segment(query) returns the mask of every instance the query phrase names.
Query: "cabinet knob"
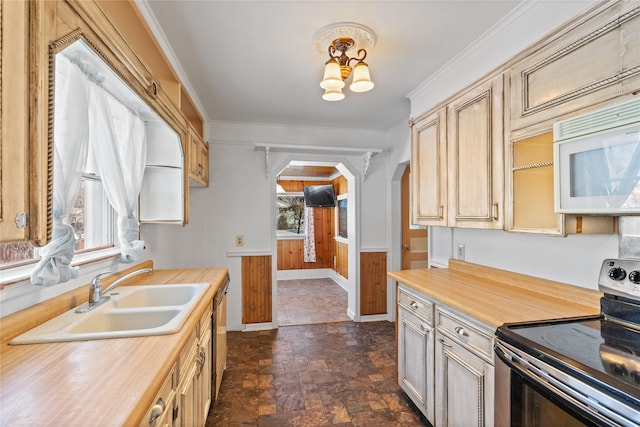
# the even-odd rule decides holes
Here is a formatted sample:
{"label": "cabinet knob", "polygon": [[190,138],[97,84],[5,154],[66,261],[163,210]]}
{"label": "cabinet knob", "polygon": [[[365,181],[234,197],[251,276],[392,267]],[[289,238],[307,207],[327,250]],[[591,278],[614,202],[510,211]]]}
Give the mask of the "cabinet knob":
{"label": "cabinet knob", "polygon": [[455,328],[455,332],[459,335],[465,337],[469,337],[469,333],[462,327],[459,326]]}
{"label": "cabinet knob", "polygon": [[162,398],[159,398],[156,403],[151,409],[151,415],[150,413],[149,423],[150,425],[154,425],[155,421],[163,414],[165,409],[166,409],[166,405],[163,400]]}
{"label": "cabinet knob", "polygon": [[417,310],[419,307],[418,303],[415,301],[411,301],[410,305],[412,308]]}

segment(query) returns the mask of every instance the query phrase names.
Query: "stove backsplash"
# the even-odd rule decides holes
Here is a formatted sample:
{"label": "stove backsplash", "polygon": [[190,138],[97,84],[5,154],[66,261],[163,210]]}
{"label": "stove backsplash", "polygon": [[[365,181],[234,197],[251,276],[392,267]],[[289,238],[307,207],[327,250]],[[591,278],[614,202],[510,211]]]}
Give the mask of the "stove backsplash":
{"label": "stove backsplash", "polygon": [[618,258],[627,258],[640,259],[640,216],[621,216],[619,219],[619,241]]}

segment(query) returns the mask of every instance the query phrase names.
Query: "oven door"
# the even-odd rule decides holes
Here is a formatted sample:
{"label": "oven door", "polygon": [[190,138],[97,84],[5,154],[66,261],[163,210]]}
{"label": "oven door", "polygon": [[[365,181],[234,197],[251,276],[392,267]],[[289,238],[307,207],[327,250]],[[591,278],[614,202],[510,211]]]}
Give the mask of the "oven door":
{"label": "oven door", "polygon": [[495,418],[496,426],[528,427],[563,426],[638,426],[638,414],[634,410],[571,376],[505,343],[498,340],[495,347],[496,359],[496,396]]}

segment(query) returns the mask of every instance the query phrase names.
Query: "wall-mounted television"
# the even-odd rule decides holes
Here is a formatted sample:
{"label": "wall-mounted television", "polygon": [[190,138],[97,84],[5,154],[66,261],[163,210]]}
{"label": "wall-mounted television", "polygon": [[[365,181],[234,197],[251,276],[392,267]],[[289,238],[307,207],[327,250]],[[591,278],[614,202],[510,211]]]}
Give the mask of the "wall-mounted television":
{"label": "wall-mounted television", "polygon": [[335,207],[335,195],[332,185],[319,185],[315,186],[305,186],[303,189],[305,207]]}

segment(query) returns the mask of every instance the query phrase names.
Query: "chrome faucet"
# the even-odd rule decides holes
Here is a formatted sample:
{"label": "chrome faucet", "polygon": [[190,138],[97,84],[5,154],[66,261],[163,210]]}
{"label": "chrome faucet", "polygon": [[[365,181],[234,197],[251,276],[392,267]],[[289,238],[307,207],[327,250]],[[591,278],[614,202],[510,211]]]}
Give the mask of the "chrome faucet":
{"label": "chrome faucet", "polygon": [[142,269],[136,270],[120,278],[114,282],[104,290],[101,289],[102,284],[101,283],[100,277],[104,275],[110,274],[113,272],[108,271],[100,273],[93,277],[89,286],[89,301],[78,308],[76,312],[81,313],[85,313],[97,307],[110,299],[110,296],[102,296],[105,294],[131,278],[143,273],[151,274],[153,272],[152,268],[144,268]]}

